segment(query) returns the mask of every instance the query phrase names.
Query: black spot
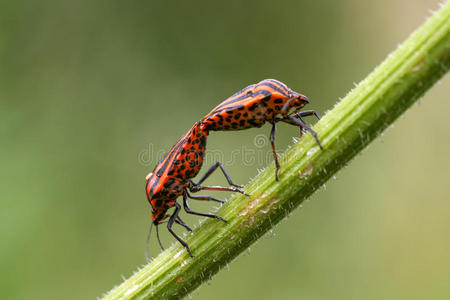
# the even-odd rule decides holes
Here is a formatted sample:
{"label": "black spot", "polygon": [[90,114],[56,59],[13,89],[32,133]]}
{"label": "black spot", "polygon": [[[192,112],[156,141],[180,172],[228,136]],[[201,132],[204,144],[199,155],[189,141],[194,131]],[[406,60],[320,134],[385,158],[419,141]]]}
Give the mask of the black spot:
{"label": "black spot", "polygon": [[162,203],[162,201],[163,200],[160,199],[156,200],[156,205],[155,203],[156,207],[161,207]]}
{"label": "black spot", "polygon": [[251,111],[255,110],[258,106],[258,103],[255,103],[249,107],[250,112]]}
{"label": "black spot", "polygon": [[248,117],[248,113],[246,111],[243,115],[243,117]]}
{"label": "black spot", "polygon": [[279,98],[278,98],[274,100],[274,103],[279,104],[283,103],[283,99]]}
{"label": "black spot", "polygon": [[244,126],[245,122],[245,120],[243,119],[241,120],[240,120],[239,124],[241,127]]}
{"label": "black spot", "polygon": [[231,122],[231,118],[229,117],[228,116],[225,120],[228,122]]}
{"label": "black spot", "polygon": [[238,123],[234,122],[231,124],[232,128],[236,129],[238,127]]}
{"label": "black spot", "polygon": [[257,126],[258,124],[255,120],[251,119],[253,120],[248,120],[248,123],[252,125],[253,126]]}
{"label": "black spot", "polygon": [[278,105],[276,105],[275,108],[275,110],[280,111],[281,107]]}
{"label": "black spot", "polygon": [[241,117],[241,113],[237,113],[234,117],[235,120],[237,120]]}
{"label": "black spot", "polygon": [[237,109],[241,111],[245,109],[245,107],[243,106],[239,106]]}
{"label": "black spot", "polygon": [[170,177],[164,185],[165,188],[167,188],[171,186],[174,182],[174,179],[171,178]]}
{"label": "black spot", "polygon": [[185,165],[181,165],[180,168],[182,170],[183,170],[187,167]]}

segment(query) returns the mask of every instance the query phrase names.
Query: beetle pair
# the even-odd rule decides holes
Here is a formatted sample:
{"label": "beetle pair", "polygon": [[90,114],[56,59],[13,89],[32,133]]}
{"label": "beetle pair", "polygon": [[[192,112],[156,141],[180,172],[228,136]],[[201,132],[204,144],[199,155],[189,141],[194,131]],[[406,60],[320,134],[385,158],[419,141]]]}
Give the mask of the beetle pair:
{"label": "beetle pair", "polygon": [[[275,177],[278,181],[279,164],[275,146],[276,124],[281,121],[300,127],[300,136],[305,132],[311,132],[321,149],[322,147],[316,133],[307,125],[303,117],[314,115],[320,120],[319,116],[314,110],[300,111],[309,101],[307,97],[290,89],[282,82],[272,79],[267,79],[247,87],[222,102],[184,134],[160,161],[152,172],[147,176],[145,185],[147,197],[152,207],[152,224],[156,226],[162,223],[168,218],[167,227],[169,231],[186,249],[189,255],[193,257],[189,247],[172,229],[172,224],[177,223],[191,231],[190,227],[183,222],[179,215],[181,206],[176,200],[179,196],[183,196],[183,205],[186,212],[191,214],[213,218],[226,222],[223,218],[212,214],[201,213],[192,211],[188,204],[188,198],[199,200],[210,200],[223,203],[225,201],[208,196],[194,196],[190,194],[202,190],[212,190],[238,192],[245,194],[241,186],[234,184],[221,163],[217,161],[197,182],[191,181],[199,172],[203,162],[203,157],[206,147],[206,142],[209,131],[226,131],[241,130],[261,126],[268,122],[272,125],[270,139],[276,168]],[[207,186],[201,185],[217,168],[221,169],[231,187]],[[175,206],[175,210],[170,216],[166,211]],[[158,234],[158,241],[163,249],[160,241]]]}

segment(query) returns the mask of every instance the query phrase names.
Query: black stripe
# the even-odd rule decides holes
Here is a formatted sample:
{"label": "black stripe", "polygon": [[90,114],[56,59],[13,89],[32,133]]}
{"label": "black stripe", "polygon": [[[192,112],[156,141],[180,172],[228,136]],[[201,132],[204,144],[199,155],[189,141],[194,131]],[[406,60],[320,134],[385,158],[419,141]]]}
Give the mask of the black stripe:
{"label": "black stripe", "polygon": [[160,179],[161,178],[157,177],[156,176],[155,181],[150,190],[151,194],[150,196],[153,197],[153,191],[158,184],[159,184]]}
{"label": "black stripe", "polygon": [[276,86],[270,83],[262,82],[264,83],[259,84],[263,86],[267,86],[277,91],[282,94],[287,98],[290,96],[287,94],[279,88]]}
{"label": "black stripe", "polygon": [[[229,111],[229,110],[231,111],[237,109],[238,109],[244,105],[240,104],[238,105],[232,106],[228,106],[217,110],[217,108],[214,112],[216,115],[216,113],[220,113],[224,111]],[[231,120],[225,120],[229,122]],[[220,117],[222,116],[218,115],[216,116],[220,116]],[[226,118],[229,119],[229,118],[230,117]]]}
{"label": "black stripe", "polygon": [[233,103],[240,100],[244,99],[250,95],[251,95],[251,93],[247,93],[256,85],[251,85],[234,94],[220,103],[216,108],[229,104]]}
{"label": "black stripe", "polygon": [[267,79],[262,81],[269,81],[278,85],[285,90],[286,94],[290,95],[291,89],[287,87],[288,86],[283,83],[277,80],[273,79]]}
{"label": "black stripe", "polygon": [[[265,90],[261,90],[256,93],[254,93],[242,96],[229,103],[224,103],[225,101],[216,107],[213,112],[216,113],[223,110],[223,107],[228,104],[231,104],[236,102],[241,101],[247,98],[252,97],[258,96],[262,94],[267,97],[267,96],[271,96],[271,94],[270,92]],[[242,105],[237,105],[230,108],[234,109]],[[226,109],[229,109],[227,106]]]}
{"label": "black stripe", "polygon": [[150,176],[149,180],[146,181],[145,188],[147,198],[149,202],[151,201],[150,198],[149,193],[147,191],[148,186],[150,182],[150,180],[152,176]]}
{"label": "black stripe", "polygon": [[[199,132],[201,132],[200,128],[199,127],[199,123],[196,123],[189,131],[185,136],[183,143],[178,146],[178,150],[176,151],[175,156],[177,156],[182,150],[186,143],[190,143],[188,142],[187,142],[190,138],[191,136],[195,134],[196,130]],[[169,168],[172,169],[175,161],[173,161]],[[195,148],[193,146],[189,149],[193,149],[194,150],[189,152],[195,152]],[[180,166],[180,168],[183,168],[185,166]]]}
{"label": "black stripe", "polygon": [[231,96],[224,101],[226,101],[231,98],[235,97],[241,94],[249,89],[253,89],[251,88],[255,87],[256,84],[251,84],[253,85],[250,85],[242,89]]}
{"label": "black stripe", "polygon": [[[172,161],[173,156],[177,153],[180,148],[180,144],[185,143],[186,138],[189,133],[191,133],[192,127],[191,130],[186,134],[180,138],[177,142],[169,151],[164,157],[164,158],[168,157],[165,160],[164,164],[158,170],[156,174],[159,177],[161,177],[168,165],[170,161]],[[162,162],[161,160],[160,164]],[[158,164],[157,168],[159,166]]]}
{"label": "black stripe", "polygon": [[158,170],[156,175],[159,177],[161,177],[166,169],[169,163],[170,162],[171,162],[173,157],[178,151],[175,150],[179,150],[179,145],[173,146],[170,152],[169,156],[165,161],[164,163],[159,170]]}

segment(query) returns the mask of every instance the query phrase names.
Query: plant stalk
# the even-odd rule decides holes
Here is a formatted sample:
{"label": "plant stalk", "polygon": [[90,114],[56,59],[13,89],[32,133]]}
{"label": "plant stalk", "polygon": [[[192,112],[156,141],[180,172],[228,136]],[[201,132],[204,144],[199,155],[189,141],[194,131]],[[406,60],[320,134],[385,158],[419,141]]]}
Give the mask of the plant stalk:
{"label": "plant stalk", "polygon": [[391,124],[450,69],[450,2],[447,2],[400,46],[379,66],[328,113],[314,128],[325,150],[320,150],[313,137],[308,133],[292,146],[280,159],[280,182],[275,181],[273,164],[248,184],[245,190],[251,197],[236,194],[215,213],[228,220],[226,224],[217,220],[207,219],[190,234],[184,237],[196,258],[190,258],[184,248],[177,242],[128,279],[108,293],[103,299],[176,299],[181,298],[194,290],[205,281],[209,280],[219,271],[291,212],[343,167],[376,137]]}

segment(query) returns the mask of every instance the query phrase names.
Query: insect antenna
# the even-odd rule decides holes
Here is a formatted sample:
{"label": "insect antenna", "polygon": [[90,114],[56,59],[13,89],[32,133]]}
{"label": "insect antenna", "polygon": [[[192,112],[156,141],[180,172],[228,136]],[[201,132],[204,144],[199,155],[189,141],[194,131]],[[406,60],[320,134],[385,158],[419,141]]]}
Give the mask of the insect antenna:
{"label": "insect antenna", "polygon": [[150,225],[146,241],[146,257],[147,261],[150,261],[149,254],[149,243],[151,235],[153,224],[153,222],[151,222],[151,225]]}
{"label": "insect antenna", "polygon": [[[152,222],[149,228],[149,229],[146,241],[146,257],[147,261],[150,261],[149,252],[149,242],[151,237],[152,229],[154,223]],[[167,223],[167,221],[154,225],[156,226],[156,229],[157,239],[162,250],[164,251],[165,249],[161,242],[159,234],[158,225],[160,224]]]}
{"label": "insect antenna", "polygon": [[165,250],[165,249],[161,242],[159,234],[158,226],[156,226],[156,228],[157,238],[160,246],[163,251]]}

